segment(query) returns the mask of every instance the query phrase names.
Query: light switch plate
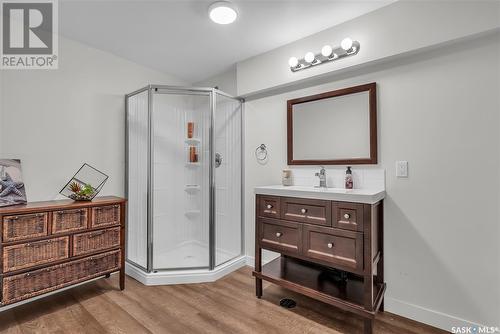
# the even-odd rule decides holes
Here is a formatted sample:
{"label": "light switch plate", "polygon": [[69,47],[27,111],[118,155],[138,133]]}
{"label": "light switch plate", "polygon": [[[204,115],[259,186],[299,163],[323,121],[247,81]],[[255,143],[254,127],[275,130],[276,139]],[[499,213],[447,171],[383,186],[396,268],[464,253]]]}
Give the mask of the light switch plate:
{"label": "light switch plate", "polygon": [[396,175],[397,177],[406,178],[408,177],[408,161],[396,161]]}

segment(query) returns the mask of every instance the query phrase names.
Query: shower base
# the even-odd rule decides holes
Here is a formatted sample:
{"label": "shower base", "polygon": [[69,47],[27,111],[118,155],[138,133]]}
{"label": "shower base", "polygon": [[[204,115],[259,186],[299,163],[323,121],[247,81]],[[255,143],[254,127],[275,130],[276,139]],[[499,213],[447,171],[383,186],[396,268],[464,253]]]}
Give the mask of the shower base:
{"label": "shower base", "polygon": [[[190,241],[181,244],[174,248],[167,250],[156,252],[153,258],[154,262],[153,267],[161,269],[168,268],[168,270],[175,269],[183,269],[208,267],[209,263],[209,250],[208,245],[195,241]],[[232,253],[223,249],[216,249],[216,263],[220,264],[224,263],[240,254],[238,253]]]}
{"label": "shower base", "polygon": [[213,282],[238,269],[246,265],[246,256],[242,255],[218,266],[213,270],[211,271],[207,269],[166,270],[149,273],[145,272],[141,269],[127,262],[125,266],[125,271],[127,275],[135,279],[145,285],[160,285],[183,284]]}

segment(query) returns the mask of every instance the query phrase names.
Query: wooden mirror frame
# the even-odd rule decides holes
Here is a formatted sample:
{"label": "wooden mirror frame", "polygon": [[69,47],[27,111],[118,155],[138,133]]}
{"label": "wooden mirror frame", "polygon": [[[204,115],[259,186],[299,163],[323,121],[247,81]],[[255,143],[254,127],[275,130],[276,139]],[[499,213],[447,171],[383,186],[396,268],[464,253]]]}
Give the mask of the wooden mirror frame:
{"label": "wooden mirror frame", "polygon": [[[288,165],[345,165],[368,164],[377,164],[377,111],[376,88],[376,82],[360,85],[314,95],[293,99],[287,101],[287,151]],[[366,91],[369,93],[369,120],[370,156],[366,158],[361,158],[325,160],[294,160],[293,155],[293,105],[335,97],[357,93]]]}

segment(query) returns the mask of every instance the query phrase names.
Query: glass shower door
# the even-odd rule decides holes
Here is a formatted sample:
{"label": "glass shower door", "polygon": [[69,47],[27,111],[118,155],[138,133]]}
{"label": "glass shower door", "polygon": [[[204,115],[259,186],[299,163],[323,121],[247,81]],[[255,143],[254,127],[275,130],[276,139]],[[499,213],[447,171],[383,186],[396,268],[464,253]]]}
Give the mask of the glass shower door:
{"label": "glass shower door", "polygon": [[210,264],[210,226],[209,222],[210,212],[210,145],[211,103],[210,92],[190,91],[178,91],[167,89],[159,89],[153,93],[152,126],[153,131],[152,142],[152,175],[153,203],[152,232],[153,250],[152,254],[153,270],[208,268]]}
{"label": "glass shower door", "polygon": [[214,141],[215,201],[215,225],[214,236],[215,240],[214,259],[215,267],[238,257],[242,252],[242,212],[241,204],[242,182],[242,134],[241,130],[242,114],[242,102],[217,92],[215,94],[214,131]]}

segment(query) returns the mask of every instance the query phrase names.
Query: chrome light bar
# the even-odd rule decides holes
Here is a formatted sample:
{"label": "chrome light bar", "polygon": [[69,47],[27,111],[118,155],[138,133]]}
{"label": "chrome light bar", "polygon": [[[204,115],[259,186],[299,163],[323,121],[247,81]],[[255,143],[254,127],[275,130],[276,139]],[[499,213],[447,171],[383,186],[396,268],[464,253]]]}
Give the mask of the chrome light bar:
{"label": "chrome light bar", "polygon": [[359,52],[360,47],[360,43],[349,38],[342,39],[341,46],[332,47],[329,45],[324,45],[320,53],[315,54],[312,52],[307,52],[303,58],[299,59],[295,57],[291,57],[288,63],[292,72],[296,72],[314,66],[328,62],[355,55]]}

